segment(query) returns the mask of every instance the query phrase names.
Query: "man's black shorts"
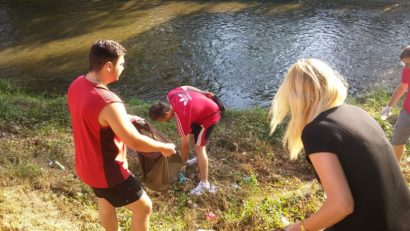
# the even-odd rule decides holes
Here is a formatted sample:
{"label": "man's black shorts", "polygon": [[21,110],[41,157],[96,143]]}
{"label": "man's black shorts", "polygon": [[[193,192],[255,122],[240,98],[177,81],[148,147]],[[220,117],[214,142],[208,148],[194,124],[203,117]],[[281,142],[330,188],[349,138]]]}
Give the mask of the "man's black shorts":
{"label": "man's black shorts", "polygon": [[130,175],[125,181],[120,184],[110,188],[92,188],[94,192],[97,197],[106,199],[109,202],[115,207],[121,207],[132,203],[140,199],[144,192],[140,182],[136,180],[134,176]]}
{"label": "man's black shorts", "polygon": [[210,136],[215,126],[215,124],[210,126],[207,128],[204,127],[198,124],[191,124],[191,134],[194,134],[194,141],[196,145],[201,146],[206,146],[206,143]]}

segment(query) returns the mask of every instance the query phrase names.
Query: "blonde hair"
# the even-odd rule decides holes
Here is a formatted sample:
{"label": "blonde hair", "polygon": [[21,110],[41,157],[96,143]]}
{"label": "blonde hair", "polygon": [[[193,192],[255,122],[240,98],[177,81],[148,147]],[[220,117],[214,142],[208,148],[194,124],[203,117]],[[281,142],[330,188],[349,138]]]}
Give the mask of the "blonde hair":
{"label": "blonde hair", "polygon": [[290,120],[286,129],[285,135],[283,138],[283,146],[289,150],[291,159],[296,159],[303,147],[301,136],[303,128],[325,110],[341,105],[345,101],[347,94],[347,87],[343,79],[325,63],[317,59],[301,59],[291,66],[276,94],[272,101],[272,105],[269,113],[271,133],[272,134],[279,124],[283,121],[290,111]]}

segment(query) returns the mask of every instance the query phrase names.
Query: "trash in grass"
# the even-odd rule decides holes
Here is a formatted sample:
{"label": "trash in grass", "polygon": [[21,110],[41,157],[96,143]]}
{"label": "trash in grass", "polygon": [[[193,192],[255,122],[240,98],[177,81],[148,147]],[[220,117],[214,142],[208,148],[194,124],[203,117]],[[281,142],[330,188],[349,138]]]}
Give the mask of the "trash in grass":
{"label": "trash in grass", "polygon": [[208,221],[212,221],[218,218],[217,217],[213,212],[209,212],[207,213],[206,214],[206,218]]}
{"label": "trash in grass", "polygon": [[198,208],[198,205],[196,203],[192,203],[191,208]]}
{"label": "trash in grass", "polygon": [[198,206],[196,203],[192,202],[193,201],[189,199],[187,202],[189,207],[192,208],[197,208]]}
{"label": "trash in grass", "polygon": [[230,185],[230,188],[235,190],[240,188],[240,186],[238,184],[234,183]]}
{"label": "trash in grass", "polygon": [[53,168],[57,168],[61,170],[65,170],[65,167],[59,162],[55,160],[48,160],[47,162],[48,166]]}
{"label": "trash in grass", "polygon": [[186,162],[187,166],[192,166],[196,164],[197,164],[197,158],[195,157],[191,159]]}
{"label": "trash in grass", "polygon": [[281,219],[283,225],[286,226],[290,224],[290,223],[287,219],[286,217],[282,216]]}
{"label": "trash in grass", "polygon": [[182,184],[186,183],[187,179],[181,171],[178,175],[178,183]]}
{"label": "trash in grass", "polygon": [[251,180],[251,176],[244,176],[242,180],[243,180],[244,183],[250,183],[252,179]]}
{"label": "trash in grass", "polygon": [[254,185],[258,184],[258,181],[255,175],[247,175],[242,178],[243,183],[250,185]]}

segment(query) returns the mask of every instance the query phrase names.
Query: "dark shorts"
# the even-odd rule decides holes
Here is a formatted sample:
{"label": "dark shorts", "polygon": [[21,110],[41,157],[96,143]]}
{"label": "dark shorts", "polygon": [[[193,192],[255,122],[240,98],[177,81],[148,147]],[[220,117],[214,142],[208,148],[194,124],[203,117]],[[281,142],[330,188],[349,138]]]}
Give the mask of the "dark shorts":
{"label": "dark shorts", "polygon": [[191,126],[192,132],[191,130],[191,134],[194,134],[194,139],[195,145],[202,146],[206,146],[206,142],[210,136],[216,124],[209,126],[211,127],[206,128],[201,125],[197,124],[192,124]]}
{"label": "dark shorts", "polygon": [[125,181],[120,184],[110,188],[92,188],[94,192],[97,197],[106,199],[109,202],[115,207],[121,207],[132,203],[140,199],[144,192],[140,182],[136,180],[134,176],[130,175]]}

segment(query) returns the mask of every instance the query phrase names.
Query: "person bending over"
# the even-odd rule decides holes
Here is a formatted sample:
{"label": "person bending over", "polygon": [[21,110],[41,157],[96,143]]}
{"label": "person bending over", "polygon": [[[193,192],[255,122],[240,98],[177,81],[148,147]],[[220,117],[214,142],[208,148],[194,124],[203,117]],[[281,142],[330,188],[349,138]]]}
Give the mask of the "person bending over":
{"label": "person bending over", "polygon": [[410,191],[401,172],[393,150],[384,132],[376,121],[361,108],[344,103],[347,93],[347,88],[341,78],[325,63],[316,59],[300,59],[288,71],[278,91],[274,97],[270,111],[270,125],[272,134],[279,124],[290,114],[290,119],[285,132],[284,144],[289,150],[291,159],[296,159],[303,148],[308,162],[312,165],[327,196],[321,208],[315,213],[303,220],[290,225],[284,229],[291,231],[307,230],[311,231],[324,229],[329,230],[382,230],[401,231],[410,230]]}
{"label": "person bending over", "polygon": [[181,153],[184,163],[188,161],[190,137],[193,138],[194,144],[194,149],[197,159],[200,176],[200,183],[189,193],[196,195],[202,194],[202,192],[207,191],[214,193],[216,190],[215,186],[210,184],[208,178],[208,158],[206,150],[206,143],[216,125],[221,117],[221,112],[217,104],[211,99],[214,94],[203,91],[191,86],[180,86],[168,92],[167,97],[169,104],[162,102],[152,105],[149,110],[149,116],[154,120],[164,122],[168,122],[173,118],[175,118],[176,126],[181,137]]}

